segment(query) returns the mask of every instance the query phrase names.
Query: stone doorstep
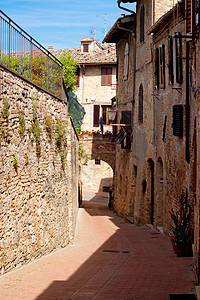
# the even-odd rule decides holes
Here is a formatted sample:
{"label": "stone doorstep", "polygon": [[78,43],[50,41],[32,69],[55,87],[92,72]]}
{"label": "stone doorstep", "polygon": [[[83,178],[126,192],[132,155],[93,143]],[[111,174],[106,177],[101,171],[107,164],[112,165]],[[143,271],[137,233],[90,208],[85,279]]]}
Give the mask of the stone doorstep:
{"label": "stone doorstep", "polygon": [[195,290],[197,298],[197,300],[200,300],[200,286],[195,286]]}

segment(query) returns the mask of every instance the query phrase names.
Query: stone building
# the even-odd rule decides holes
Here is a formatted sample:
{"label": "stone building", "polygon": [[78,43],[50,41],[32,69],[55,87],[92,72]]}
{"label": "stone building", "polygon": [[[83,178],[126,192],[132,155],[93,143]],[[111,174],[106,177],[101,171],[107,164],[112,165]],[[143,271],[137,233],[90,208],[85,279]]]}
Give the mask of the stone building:
{"label": "stone building", "polygon": [[[156,211],[155,204],[154,172],[155,166],[154,119],[154,114],[153,107],[154,103],[153,90],[153,82],[152,78],[153,70],[152,46],[153,42],[151,35],[147,35],[147,32],[159,17],[173,5],[173,1],[167,1],[165,6],[161,5],[161,1],[155,1],[152,8],[152,2],[148,1],[137,1],[137,12],[118,19],[105,38],[103,42],[116,43],[118,66],[117,105],[118,111],[117,124],[129,125],[125,127],[126,135],[120,134],[123,130],[123,126],[118,126],[119,132],[115,140],[116,145],[116,164],[114,200],[113,204],[117,212],[133,220],[138,224],[148,223],[155,224],[155,215]],[[123,144],[130,139],[131,143],[126,148]],[[118,1],[120,8],[124,8],[120,6],[121,1]]]}
{"label": "stone building", "polygon": [[[82,131],[87,131],[91,132],[100,130],[99,121],[101,115],[104,123],[104,133],[112,130],[108,117],[108,110],[112,105],[112,100],[116,95],[116,52],[114,44],[102,45],[92,37],[87,37],[80,40],[81,44],[79,48],[50,50],[51,52],[58,57],[62,55],[66,50],[66,52],[70,51],[72,57],[79,63],[77,72],[78,76],[75,93],[77,96],[79,103],[85,108],[85,114],[81,128]],[[83,189],[103,190],[108,189],[111,184],[112,184],[113,172],[112,168],[105,162],[101,160],[87,159],[84,164],[81,164],[81,179],[83,183]],[[84,138],[88,138],[85,134]],[[80,142],[80,146],[82,149],[81,142]]]}
{"label": "stone building", "polygon": [[[197,276],[197,283],[199,283],[200,274],[199,243],[199,171],[199,88],[200,84],[199,79],[199,10],[198,2],[186,1],[175,2],[170,1],[147,1],[137,1],[137,11],[128,16],[118,19],[103,41],[116,43],[119,68],[117,92],[118,124],[126,123],[123,115],[129,110],[129,122],[132,126],[129,149],[124,150],[124,140],[128,134],[121,134],[123,126],[119,126],[118,133],[114,140],[117,144],[115,181],[114,208],[117,212],[127,218],[131,218],[137,224],[143,224],[150,223],[169,235],[170,229],[170,208],[178,209],[179,201],[182,190],[186,191],[188,203],[192,206],[194,214],[194,264]],[[121,2],[136,2],[123,0],[117,2],[122,9]],[[127,72],[127,64],[130,64]]]}

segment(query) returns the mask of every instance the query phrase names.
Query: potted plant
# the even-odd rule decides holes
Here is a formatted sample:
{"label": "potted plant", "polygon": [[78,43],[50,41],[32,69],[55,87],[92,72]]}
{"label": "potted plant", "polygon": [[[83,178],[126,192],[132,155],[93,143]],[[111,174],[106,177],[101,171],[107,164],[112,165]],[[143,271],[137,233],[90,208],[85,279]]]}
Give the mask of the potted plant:
{"label": "potted plant", "polygon": [[187,195],[186,193],[183,189],[179,199],[179,209],[175,211],[173,208],[170,211],[170,215],[173,222],[172,229],[172,234],[170,238],[174,251],[177,255],[181,255],[183,256],[188,255],[188,256],[192,254],[193,229],[192,226],[192,209],[191,205],[188,204],[187,199]]}

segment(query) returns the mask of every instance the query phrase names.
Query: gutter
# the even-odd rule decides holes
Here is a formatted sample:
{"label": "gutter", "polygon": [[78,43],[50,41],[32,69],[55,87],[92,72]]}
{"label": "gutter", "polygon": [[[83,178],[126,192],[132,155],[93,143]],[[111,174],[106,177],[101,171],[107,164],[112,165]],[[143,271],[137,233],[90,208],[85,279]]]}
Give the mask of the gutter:
{"label": "gutter", "polygon": [[128,9],[121,6],[121,2],[125,3],[130,2],[128,3],[133,3],[137,1],[131,0],[127,1],[129,0],[118,0],[118,6],[119,8],[129,12],[133,14],[135,12],[133,11]]}

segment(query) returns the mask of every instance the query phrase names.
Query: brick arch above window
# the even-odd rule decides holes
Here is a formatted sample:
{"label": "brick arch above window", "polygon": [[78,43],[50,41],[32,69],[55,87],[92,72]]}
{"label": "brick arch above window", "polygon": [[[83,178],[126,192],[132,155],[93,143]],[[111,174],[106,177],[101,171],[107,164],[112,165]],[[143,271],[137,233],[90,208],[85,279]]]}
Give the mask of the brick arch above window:
{"label": "brick arch above window", "polygon": [[140,84],[139,90],[139,94],[138,109],[138,122],[139,124],[143,124],[143,86],[144,85]]}
{"label": "brick arch above window", "polygon": [[140,42],[144,42],[144,21],[145,13],[144,4],[142,4],[140,8]]}

